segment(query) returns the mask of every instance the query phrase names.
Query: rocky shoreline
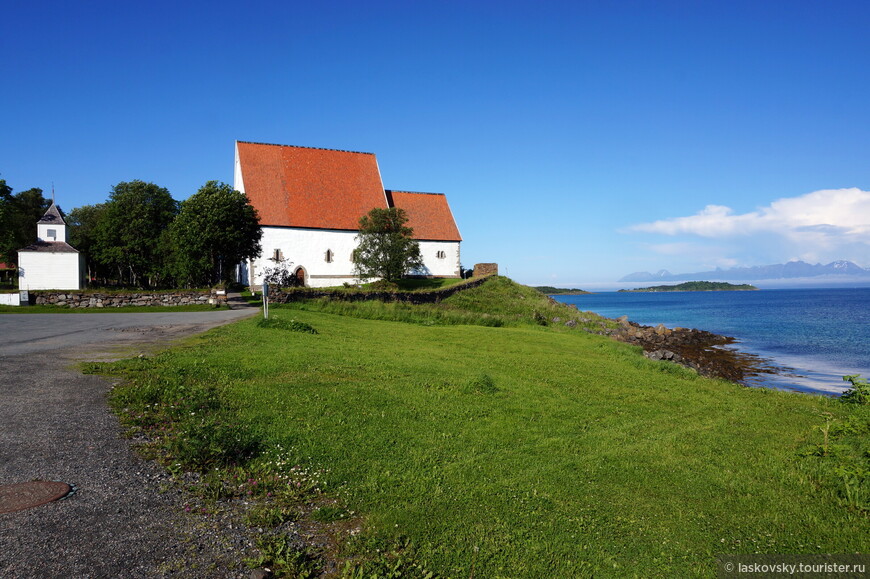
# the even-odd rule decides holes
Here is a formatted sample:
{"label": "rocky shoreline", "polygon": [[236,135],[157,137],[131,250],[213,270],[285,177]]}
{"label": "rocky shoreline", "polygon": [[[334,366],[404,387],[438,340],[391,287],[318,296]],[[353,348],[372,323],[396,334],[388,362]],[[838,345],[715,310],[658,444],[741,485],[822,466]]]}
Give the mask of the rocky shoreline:
{"label": "rocky shoreline", "polygon": [[741,351],[731,346],[738,342],[733,338],[702,330],[678,327],[670,329],[661,324],[655,327],[642,325],[629,320],[626,315],[616,319],[617,329],[608,329],[603,332],[618,340],[642,347],[646,357],[653,360],[669,361],[694,369],[702,376],[724,379],[746,385],[748,379],[754,376],[778,373],[779,369],[770,361],[761,357]]}
{"label": "rocky shoreline", "polygon": [[[776,374],[788,370],[763,357],[741,351],[732,345],[739,343],[735,338],[697,329],[677,327],[671,329],[661,324],[655,327],[642,325],[629,320],[628,315],[614,319],[587,312],[601,320],[598,330],[586,329],[587,332],[610,336],[619,341],[639,346],[643,349],[644,356],[652,360],[673,362],[694,369],[702,376],[727,380],[748,386],[753,378],[763,374]],[[563,303],[548,295],[551,304],[579,310],[576,304]],[[577,321],[569,320],[564,325],[576,328]],[[552,318],[552,323],[562,323],[562,318]],[[602,320],[614,321],[617,327],[613,327]],[[589,322],[594,320],[580,317],[581,321]]]}

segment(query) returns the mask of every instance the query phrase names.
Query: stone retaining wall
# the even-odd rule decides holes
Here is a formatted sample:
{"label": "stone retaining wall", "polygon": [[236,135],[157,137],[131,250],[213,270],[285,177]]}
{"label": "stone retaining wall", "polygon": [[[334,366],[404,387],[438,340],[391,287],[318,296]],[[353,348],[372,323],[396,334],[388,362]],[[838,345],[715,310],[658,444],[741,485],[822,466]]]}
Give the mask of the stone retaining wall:
{"label": "stone retaining wall", "polygon": [[225,293],[219,295],[216,290],[201,290],[197,291],[161,291],[134,293],[111,293],[68,291],[29,291],[30,305],[50,305],[73,308],[98,308],[136,306],[175,306],[205,304],[225,305],[227,297]]}

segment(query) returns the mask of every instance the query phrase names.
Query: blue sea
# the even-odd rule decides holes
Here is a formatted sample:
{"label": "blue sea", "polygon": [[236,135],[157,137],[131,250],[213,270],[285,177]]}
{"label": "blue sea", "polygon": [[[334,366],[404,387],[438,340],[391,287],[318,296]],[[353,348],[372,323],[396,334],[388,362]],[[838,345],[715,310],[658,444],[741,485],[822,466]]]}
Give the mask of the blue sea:
{"label": "blue sea", "polygon": [[576,305],[580,310],[593,312],[611,318],[627,315],[630,320],[645,325],[663,324],[668,327],[684,327],[701,329],[735,338],[737,349],[764,357],[783,370],[779,374],[758,376],[747,381],[748,385],[800,391],[817,394],[838,395],[851,385],[841,379],[844,375],[859,374],[870,379],[870,288],[839,288],[835,289],[778,289],[751,291],[638,293],[634,292],[609,292],[553,297],[559,301]]}

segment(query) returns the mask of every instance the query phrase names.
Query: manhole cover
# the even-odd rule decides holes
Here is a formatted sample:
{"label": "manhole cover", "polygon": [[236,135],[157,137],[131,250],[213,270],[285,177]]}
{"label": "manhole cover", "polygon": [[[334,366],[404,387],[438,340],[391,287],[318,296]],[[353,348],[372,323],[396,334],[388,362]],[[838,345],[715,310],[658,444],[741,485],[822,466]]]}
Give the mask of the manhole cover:
{"label": "manhole cover", "polygon": [[0,513],[8,513],[42,505],[61,498],[70,493],[72,488],[68,483],[48,481],[33,481],[8,485],[0,485]]}

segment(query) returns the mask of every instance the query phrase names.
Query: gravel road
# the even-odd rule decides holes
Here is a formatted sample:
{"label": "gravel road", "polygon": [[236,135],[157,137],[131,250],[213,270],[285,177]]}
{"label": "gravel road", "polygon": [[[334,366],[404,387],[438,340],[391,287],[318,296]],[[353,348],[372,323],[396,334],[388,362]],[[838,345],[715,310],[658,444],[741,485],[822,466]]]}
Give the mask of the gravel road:
{"label": "gravel road", "polygon": [[255,308],[230,311],[127,314],[0,314],[0,486],[39,479],[62,481],[77,487],[74,494],[62,500],[17,512],[0,514],[0,578],[149,577],[248,577],[250,573],[240,561],[249,544],[244,536],[221,530],[185,513],[185,495],[168,484],[168,478],[160,468],[137,457],[126,440],[120,437],[120,425],[105,403],[110,384],[103,378],[79,373],[76,364],[82,360],[109,359],[161,348],[173,340],[256,313]]}

